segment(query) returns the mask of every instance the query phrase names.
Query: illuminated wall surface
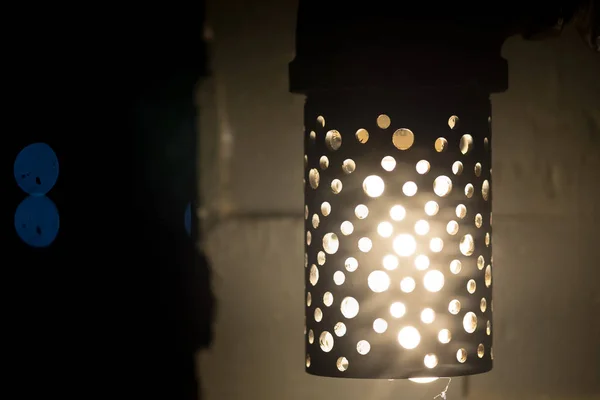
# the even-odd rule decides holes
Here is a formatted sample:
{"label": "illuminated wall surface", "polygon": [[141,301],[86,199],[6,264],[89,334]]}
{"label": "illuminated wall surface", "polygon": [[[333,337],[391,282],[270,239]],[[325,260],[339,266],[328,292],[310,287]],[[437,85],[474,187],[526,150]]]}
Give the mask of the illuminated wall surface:
{"label": "illuminated wall surface", "polygon": [[[216,225],[205,238],[212,263],[218,307],[214,346],[199,356],[200,373],[207,400],[305,400],[309,399],[382,400],[432,399],[447,383],[442,379],[426,385],[400,381],[321,378],[305,374],[304,295],[304,264],[303,119],[304,97],[288,94],[287,64],[294,55],[295,1],[253,3],[229,0],[209,2],[209,20],[214,32],[212,60],[213,77],[203,85],[202,101],[202,174],[203,196],[213,205],[209,213],[255,214],[255,218],[229,218]],[[598,249],[600,158],[600,57],[587,49],[573,28],[568,27],[558,39],[532,43],[513,36],[503,46],[503,56],[509,61],[510,87],[506,93],[492,95],[494,259],[494,369],[489,373],[453,380],[447,399],[510,400],[600,399],[600,305]]]}

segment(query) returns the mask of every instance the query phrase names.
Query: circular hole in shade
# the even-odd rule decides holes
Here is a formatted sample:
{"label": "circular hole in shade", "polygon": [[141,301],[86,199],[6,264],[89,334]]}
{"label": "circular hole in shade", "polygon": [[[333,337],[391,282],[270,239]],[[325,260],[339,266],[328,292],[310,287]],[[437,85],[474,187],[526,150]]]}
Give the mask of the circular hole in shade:
{"label": "circular hole in shade", "polygon": [[347,271],[351,272],[355,271],[358,267],[358,261],[353,257],[348,257],[345,261],[345,267]]}
{"label": "circular hole in shade", "polygon": [[52,244],[56,238],[59,230],[59,215],[57,207],[52,200],[45,196],[27,196],[17,207],[14,216],[14,224],[17,234],[21,240],[31,247],[43,248]]}
{"label": "circular hole in shade", "polygon": [[411,181],[408,181],[403,185],[402,190],[405,195],[409,197],[410,197],[414,196],[417,192],[418,189],[417,184]]}
{"label": "circular hole in shade", "polygon": [[329,150],[335,151],[339,149],[341,147],[342,143],[342,137],[340,133],[336,130],[331,130],[326,133],[325,140],[326,145]]}
{"label": "circular hole in shade", "polygon": [[320,221],[320,219],[318,215],[317,214],[313,214],[311,222],[314,229],[317,229],[319,225]]}
{"label": "circular hole in shade", "polygon": [[323,303],[326,307],[330,307],[333,303],[334,297],[333,299],[333,294],[330,292],[325,292],[323,296]]}
{"label": "circular hole in shade", "polygon": [[418,220],[415,224],[415,233],[419,235],[425,235],[428,233],[430,228],[429,223],[425,220]]}
{"label": "circular hole in shade", "polygon": [[316,265],[312,264],[310,269],[309,276],[309,282],[314,286],[316,285],[319,279],[319,271]]}
{"label": "circular hole in shade", "polygon": [[470,294],[474,294],[476,290],[476,282],[474,279],[470,279],[467,283],[467,290]]}
{"label": "circular hole in shade", "polygon": [[452,170],[453,174],[458,176],[462,174],[463,170],[463,164],[459,161],[455,161],[452,166]]}
{"label": "circular hole in shade", "polygon": [[314,131],[310,131],[309,136],[309,137],[312,143],[313,142],[316,140],[316,132]]}
{"label": "circular hole in shade", "polygon": [[438,363],[438,359],[436,355],[434,354],[427,354],[424,358],[424,365],[428,368],[432,368],[436,367]]}
{"label": "circular hole in shade", "polygon": [[424,255],[418,255],[415,259],[414,263],[416,268],[421,271],[425,270],[429,267],[430,263],[430,261],[428,257]]}
{"label": "circular hole in shade", "polygon": [[377,126],[382,129],[386,129],[390,126],[391,122],[391,120],[388,115],[382,114],[377,117]]}
{"label": "circular hole in shade", "polygon": [[187,204],[187,205],[184,212],[184,226],[186,233],[187,231],[188,236],[191,236],[192,215],[191,210],[191,202]]}
{"label": "circular hole in shade", "polygon": [[390,278],[386,272],[378,270],[375,270],[369,274],[368,279],[368,285],[371,290],[376,293],[380,293],[386,291],[389,287],[391,282]]}
{"label": "circular hole in shade", "polygon": [[323,202],[321,205],[321,212],[323,216],[327,216],[329,215],[331,211],[331,207],[330,203],[326,202]]}
{"label": "circular hole in shade", "polygon": [[311,306],[312,302],[312,296],[310,292],[307,292],[306,300],[306,304],[309,308]]}
{"label": "circular hole in shade", "polygon": [[395,318],[400,318],[404,316],[406,312],[406,308],[404,304],[400,302],[395,302],[391,304],[390,309],[390,314]]}
{"label": "circular hole in shade", "polygon": [[425,204],[424,209],[425,213],[429,216],[433,216],[437,214],[439,210],[439,205],[434,201],[429,201]]}
{"label": "circular hole in shade", "polygon": [[329,160],[327,156],[324,155],[320,158],[319,163],[320,167],[322,170],[326,170],[328,168],[329,164]]}
{"label": "circular hole in shade", "polygon": [[382,263],[384,268],[391,271],[391,270],[395,270],[398,266],[399,265],[399,261],[397,257],[391,254],[389,254],[385,256],[384,255]]}
{"label": "circular hole in shade", "polygon": [[479,358],[483,358],[483,357],[485,353],[485,349],[483,344],[479,344],[477,348],[477,354]]}
{"label": "circular hole in shade", "polygon": [[320,266],[324,265],[326,260],[326,256],[324,252],[323,251],[319,251],[317,255],[317,262]]}
{"label": "circular hole in shade", "polygon": [[339,241],[337,237],[338,236],[333,233],[327,233],[323,238],[322,242],[324,251],[329,254],[335,254],[339,248]]}
{"label": "circular hole in shade", "polygon": [[459,248],[462,254],[466,256],[470,256],[473,254],[474,250],[474,240],[471,234],[465,234],[461,239],[459,246]]}
{"label": "circular hole in shade", "polygon": [[307,354],[306,357],[306,366],[307,368],[310,367],[311,363],[311,360],[310,355]]}
{"label": "circular hole in shade", "polygon": [[482,195],[484,200],[487,201],[489,198],[489,192],[490,186],[488,180],[484,180],[482,186]]}
{"label": "circular hole in shade", "polygon": [[340,307],[342,315],[348,319],[352,319],[358,315],[359,309],[359,304],[357,300],[352,297],[345,297],[342,301]]}
{"label": "circular hole in shade", "polygon": [[345,221],[341,224],[340,229],[341,233],[346,236],[352,234],[354,230],[354,228],[353,224],[349,221]]}
{"label": "circular hole in shade", "polygon": [[467,358],[467,353],[465,349],[463,348],[461,348],[457,351],[456,355],[457,361],[461,363],[462,363],[466,362]]}
{"label": "circular hole in shade", "polygon": [[401,234],[396,237],[393,242],[393,247],[395,252],[400,256],[407,257],[411,255],[415,252],[416,248],[416,242],[413,236],[406,234]]}
{"label": "circular hole in shade", "polygon": [[451,273],[456,274],[460,273],[460,272],[462,268],[462,263],[458,260],[452,260],[450,264],[450,269]]}
{"label": "circular hole in shade", "polygon": [[461,137],[459,145],[460,150],[463,155],[465,155],[469,153],[473,148],[473,139],[471,135],[467,134],[466,134]]}
{"label": "circular hole in shade", "polygon": [[455,299],[454,299],[450,301],[448,308],[448,310],[451,314],[456,315],[460,312],[461,308],[461,304],[459,300]]}
{"label": "circular hole in shade", "polygon": [[361,238],[360,238],[358,242],[358,247],[360,251],[365,253],[369,252],[372,248],[372,242],[369,238],[365,237]]}
{"label": "circular hole in shade", "polygon": [[317,122],[321,127],[325,127],[325,118],[322,116],[318,116],[317,118]]}
{"label": "circular hole in shade", "polygon": [[318,307],[314,309],[314,319],[316,322],[320,322],[322,320],[323,316],[322,310]]}
{"label": "circular hole in shade", "polygon": [[392,140],[393,144],[397,149],[402,150],[407,150],[413,145],[414,141],[414,133],[409,129],[403,128],[397,130],[393,133]]}
{"label": "circular hole in shade", "polygon": [[459,229],[459,225],[456,221],[452,220],[450,221],[449,221],[446,227],[446,230],[449,235],[455,235],[458,233]]}
{"label": "circular hole in shade", "polygon": [[424,160],[420,160],[416,165],[416,172],[422,175],[426,174],[430,169],[430,164],[428,161]]}
{"label": "circular hole in shade", "polygon": [[46,194],[53,188],[57,181],[59,174],[59,164],[57,156],[51,147],[45,143],[34,143],[25,147],[18,153],[13,166],[14,177],[18,186],[27,194],[35,196],[41,196]]}
{"label": "circular hole in shade", "polygon": [[482,165],[480,163],[476,163],[474,167],[474,173],[476,177],[480,177],[482,170]]}
{"label": "circular hole in shade", "polygon": [[485,298],[482,298],[480,301],[480,309],[483,314],[486,311],[487,307],[487,302]]}
{"label": "circular hole in shade", "polygon": [[468,198],[472,198],[472,197],[474,193],[474,186],[470,183],[465,186],[465,196]]}
{"label": "circular hole in shade", "polygon": [[446,139],[441,137],[435,140],[434,147],[437,152],[443,152],[447,149],[448,145],[448,143]]}
{"label": "circular hole in shade", "polygon": [[369,138],[369,134],[367,130],[361,128],[356,131],[355,136],[358,142],[363,144],[367,142]]}
{"label": "circular hole in shade", "polygon": [[434,193],[440,197],[445,197],[449,195],[451,191],[452,187],[452,181],[446,176],[442,175],[437,177],[434,181],[433,186]]}
{"label": "circular hole in shade", "polygon": [[311,344],[315,343],[314,342],[314,333],[312,329],[311,328],[308,332],[308,342]]}
{"label": "circular hole in shade", "polygon": [[339,194],[342,190],[343,186],[342,182],[338,179],[334,179],[331,183],[331,188],[333,193],[335,194]]}
{"label": "circular hole in shade", "polygon": [[421,321],[426,324],[432,324],[435,319],[435,311],[430,308],[426,308],[424,309],[423,309],[420,315]]}
{"label": "circular hole in shade", "polygon": [[472,312],[468,312],[464,315],[463,320],[463,327],[467,333],[472,333],[476,330],[477,324],[477,316]]}
{"label": "circular hole in shade", "polygon": [[318,188],[320,181],[320,175],[317,169],[314,168],[309,171],[309,183],[311,187],[311,188],[316,189]]}
{"label": "circular hole in shade", "polygon": [[319,344],[322,351],[326,352],[330,352],[333,348],[334,344],[334,339],[330,332],[324,331],[320,334],[319,340]]}
{"label": "circular hole in shade", "polygon": [[377,318],[373,323],[373,330],[377,333],[383,333],[387,330],[388,326],[388,325],[387,321],[381,318]]}
{"label": "circular hole in shade", "polygon": [[390,210],[390,217],[395,221],[400,221],[404,219],[406,215],[406,211],[403,206],[398,205],[394,205]]}
{"label": "circular hole in shade", "polygon": [[416,283],[414,279],[410,277],[406,277],[401,280],[400,285],[401,290],[405,293],[410,293],[415,290],[416,284]]}
{"label": "circular hole in shade", "polygon": [[386,238],[391,236],[393,232],[393,228],[392,224],[386,221],[385,221],[378,224],[377,229],[378,234],[383,237]]}
{"label": "circular hole in shade", "polygon": [[382,168],[388,172],[393,171],[396,165],[396,161],[393,157],[389,156],[386,156],[382,159],[381,164]]}
{"label": "circular hole in shade", "polygon": [[310,231],[307,231],[306,234],[306,244],[310,246],[310,245],[312,241],[312,235]]}
{"label": "circular hole in shade", "polygon": [[368,207],[362,204],[360,204],[356,206],[355,210],[355,214],[358,219],[363,219],[367,217],[369,212]]}
{"label": "circular hole in shade", "polygon": [[484,258],[481,254],[477,259],[477,267],[479,270],[483,270],[485,262]]}
{"label": "circular hole in shade", "polygon": [[341,271],[336,271],[333,276],[334,283],[339,286],[343,284],[345,281],[345,274]]}
{"label": "circular hole in shade", "polygon": [[492,272],[491,265],[488,265],[485,270],[485,283],[486,287],[490,287],[492,283]]}
{"label": "circular hole in shade", "polygon": [[368,354],[371,348],[371,346],[369,342],[365,340],[360,340],[357,344],[357,351],[359,354],[364,355]]}
{"label": "circular hole in shade", "polygon": [[383,194],[385,186],[383,179],[376,175],[372,175],[365,178],[363,182],[363,189],[368,196],[375,198],[380,196]]}
{"label": "circular hole in shade", "polygon": [[454,129],[458,128],[459,121],[459,117],[455,115],[452,115],[448,120],[448,127],[449,125],[450,129]]}
{"label": "circular hole in shade", "polygon": [[403,327],[398,334],[398,341],[400,345],[406,349],[414,349],[419,345],[421,337],[419,331],[415,328],[411,326]]}
{"label": "circular hole in shade", "polygon": [[429,270],[425,275],[423,279],[423,283],[426,289],[430,292],[438,292],[443,288],[444,284],[444,274],[437,270]]}
{"label": "circular hole in shade", "polygon": [[334,328],[334,332],[336,335],[336,336],[340,337],[344,336],[347,330],[346,326],[343,322],[339,322],[335,324]]}
{"label": "circular hole in shade", "polygon": [[343,357],[339,357],[336,362],[336,365],[339,371],[343,372],[347,370],[349,366],[349,362],[348,362],[347,358]]}
{"label": "circular hole in shade", "polygon": [[439,331],[438,335],[438,339],[440,343],[446,344],[450,342],[451,340],[451,332],[447,329],[443,329]]}
{"label": "circular hole in shade", "polygon": [[350,174],[355,171],[356,167],[356,163],[351,159],[347,159],[343,161],[342,166],[343,173]]}
{"label": "circular hole in shade", "polygon": [[479,213],[477,213],[475,217],[475,225],[477,228],[481,228],[482,227],[483,219],[482,215]]}

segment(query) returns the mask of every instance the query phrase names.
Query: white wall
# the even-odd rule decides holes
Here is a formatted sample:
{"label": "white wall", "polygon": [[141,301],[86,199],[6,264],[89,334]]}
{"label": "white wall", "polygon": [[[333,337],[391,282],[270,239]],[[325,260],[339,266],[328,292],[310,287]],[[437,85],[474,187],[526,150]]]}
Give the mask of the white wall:
{"label": "white wall", "polygon": [[[587,49],[572,28],[555,40],[528,43],[517,37],[507,40],[503,52],[510,65],[510,91],[493,96],[494,164],[494,271],[495,367],[491,373],[452,381],[448,399],[600,399],[600,262],[599,253],[600,208],[600,56]],[[217,94],[214,109],[205,109],[203,125],[214,130],[204,133],[203,144],[217,152],[200,168],[214,178],[203,180],[204,195],[213,200],[211,214],[252,212],[283,213],[284,217],[229,218],[214,226],[207,237],[207,249],[212,260],[219,306],[214,347],[199,357],[204,390],[207,400],[406,399],[430,399],[444,387],[443,381],[423,386],[404,381],[362,381],[319,378],[304,374],[303,302],[302,139],[302,97],[287,93],[287,64],[293,57],[296,2],[291,0],[253,2],[213,0],[209,8],[214,41],[212,95]],[[230,155],[215,156],[231,141]]]}

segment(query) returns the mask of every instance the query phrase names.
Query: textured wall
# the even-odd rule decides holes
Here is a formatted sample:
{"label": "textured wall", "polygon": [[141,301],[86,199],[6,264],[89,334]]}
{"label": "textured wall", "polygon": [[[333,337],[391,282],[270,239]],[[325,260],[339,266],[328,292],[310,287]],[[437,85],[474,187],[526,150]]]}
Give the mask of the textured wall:
{"label": "textured wall", "polygon": [[[600,223],[600,57],[590,52],[571,28],[557,40],[527,42],[515,37],[505,42],[504,53],[510,64],[510,91],[493,96],[494,164],[494,269],[495,369],[488,374],[452,381],[449,399],[600,399],[600,265],[596,251],[600,243],[595,226]],[[442,380],[425,386],[403,381],[361,381],[318,378],[304,374],[303,308],[302,133],[302,97],[287,93],[287,64],[293,57],[295,1],[266,1],[250,7],[250,2],[229,0],[212,3],[209,13],[215,36],[213,60],[214,77],[209,86],[215,106],[205,114],[204,142],[217,154],[204,166],[204,195],[212,200],[212,213],[237,212],[288,213],[289,217],[230,218],[214,226],[207,236],[207,249],[213,262],[216,292],[220,302],[214,347],[199,357],[203,384],[208,400],[393,399],[430,399],[444,387]]]}

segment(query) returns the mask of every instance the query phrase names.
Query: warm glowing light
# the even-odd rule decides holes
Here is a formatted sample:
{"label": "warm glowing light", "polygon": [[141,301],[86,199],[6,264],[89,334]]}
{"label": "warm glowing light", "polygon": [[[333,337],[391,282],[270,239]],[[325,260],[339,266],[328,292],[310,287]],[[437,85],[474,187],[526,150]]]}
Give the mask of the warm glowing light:
{"label": "warm glowing light", "polygon": [[378,224],[377,231],[379,235],[385,238],[387,238],[391,236],[393,232],[393,227],[391,223],[387,222],[380,222],[382,223]]}
{"label": "warm glowing light", "polygon": [[430,263],[430,261],[428,257],[424,255],[420,255],[415,258],[415,267],[419,270],[425,270],[429,267]]}
{"label": "warm glowing light", "polygon": [[415,289],[416,285],[416,283],[413,278],[409,277],[406,277],[401,280],[400,285],[401,290],[406,293],[410,293]]}
{"label": "warm glowing light", "polygon": [[423,283],[426,289],[431,292],[437,292],[441,290],[444,285],[444,275],[440,271],[436,270],[431,270],[425,274]]}
{"label": "warm glowing light", "polygon": [[368,285],[371,290],[376,293],[380,293],[386,291],[389,287],[391,282],[388,274],[383,271],[376,270],[370,273],[368,277]]}
{"label": "warm glowing light", "polygon": [[345,297],[342,301],[340,306],[342,315],[347,318],[349,319],[353,318],[358,314],[359,310],[359,304],[355,298],[351,297]]}
{"label": "warm glowing light", "polygon": [[407,349],[414,349],[419,345],[421,337],[417,329],[411,326],[409,326],[401,329],[398,335],[398,340],[401,346]]}
{"label": "warm glowing light", "polygon": [[371,175],[366,178],[363,182],[363,189],[368,196],[375,198],[380,196],[383,194],[385,186],[383,179],[375,175]]}
{"label": "warm glowing light", "polygon": [[406,308],[404,304],[400,302],[394,302],[390,307],[390,314],[395,318],[400,318],[404,316],[406,312]]}
{"label": "warm glowing light", "polygon": [[395,252],[399,255],[405,257],[411,256],[415,252],[417,244],[413,236],[406,234],[401,234],[396,237],[393,242],[393,247]]}
{"label": "warm glowing light", "polygon": [[395,221],[400,221],[404,219],[406,215],[406,211],[403,206],[398,205],[396,205],[391,208],[390,213],[390,217]]}
{"label": "warm glowing light", "polygon": [[399,263],[398,258],[393,255],[389,254],[383,257],[383,267],[388,270],[394,270],[398,267]]}
{"label": "warm glowing light", "polygon": [[420,220],[415,223],[415,232],[419,235],[426,235],[429,231],[430,227],[428,222],[424,220]]}
{"label": "warm glowing light", "polygon": [[435,320],[435,312],[430,308],[427,308],[423,309],[420,316],[423,323],[430,324]]}
{"label": "warm glowing light", "polygon": [[415,383],[424,384],[433,382],[439,379],[438,377],[421,377],[419,378],[409,378],[409,381],[411,381]]}
{"label": "warm glowing light", "polygon": [[387,330],[388,326],[388,322],[381,318],[377,318],[374,322],[373,324],[373,328],[376,333],[383,333]]}

